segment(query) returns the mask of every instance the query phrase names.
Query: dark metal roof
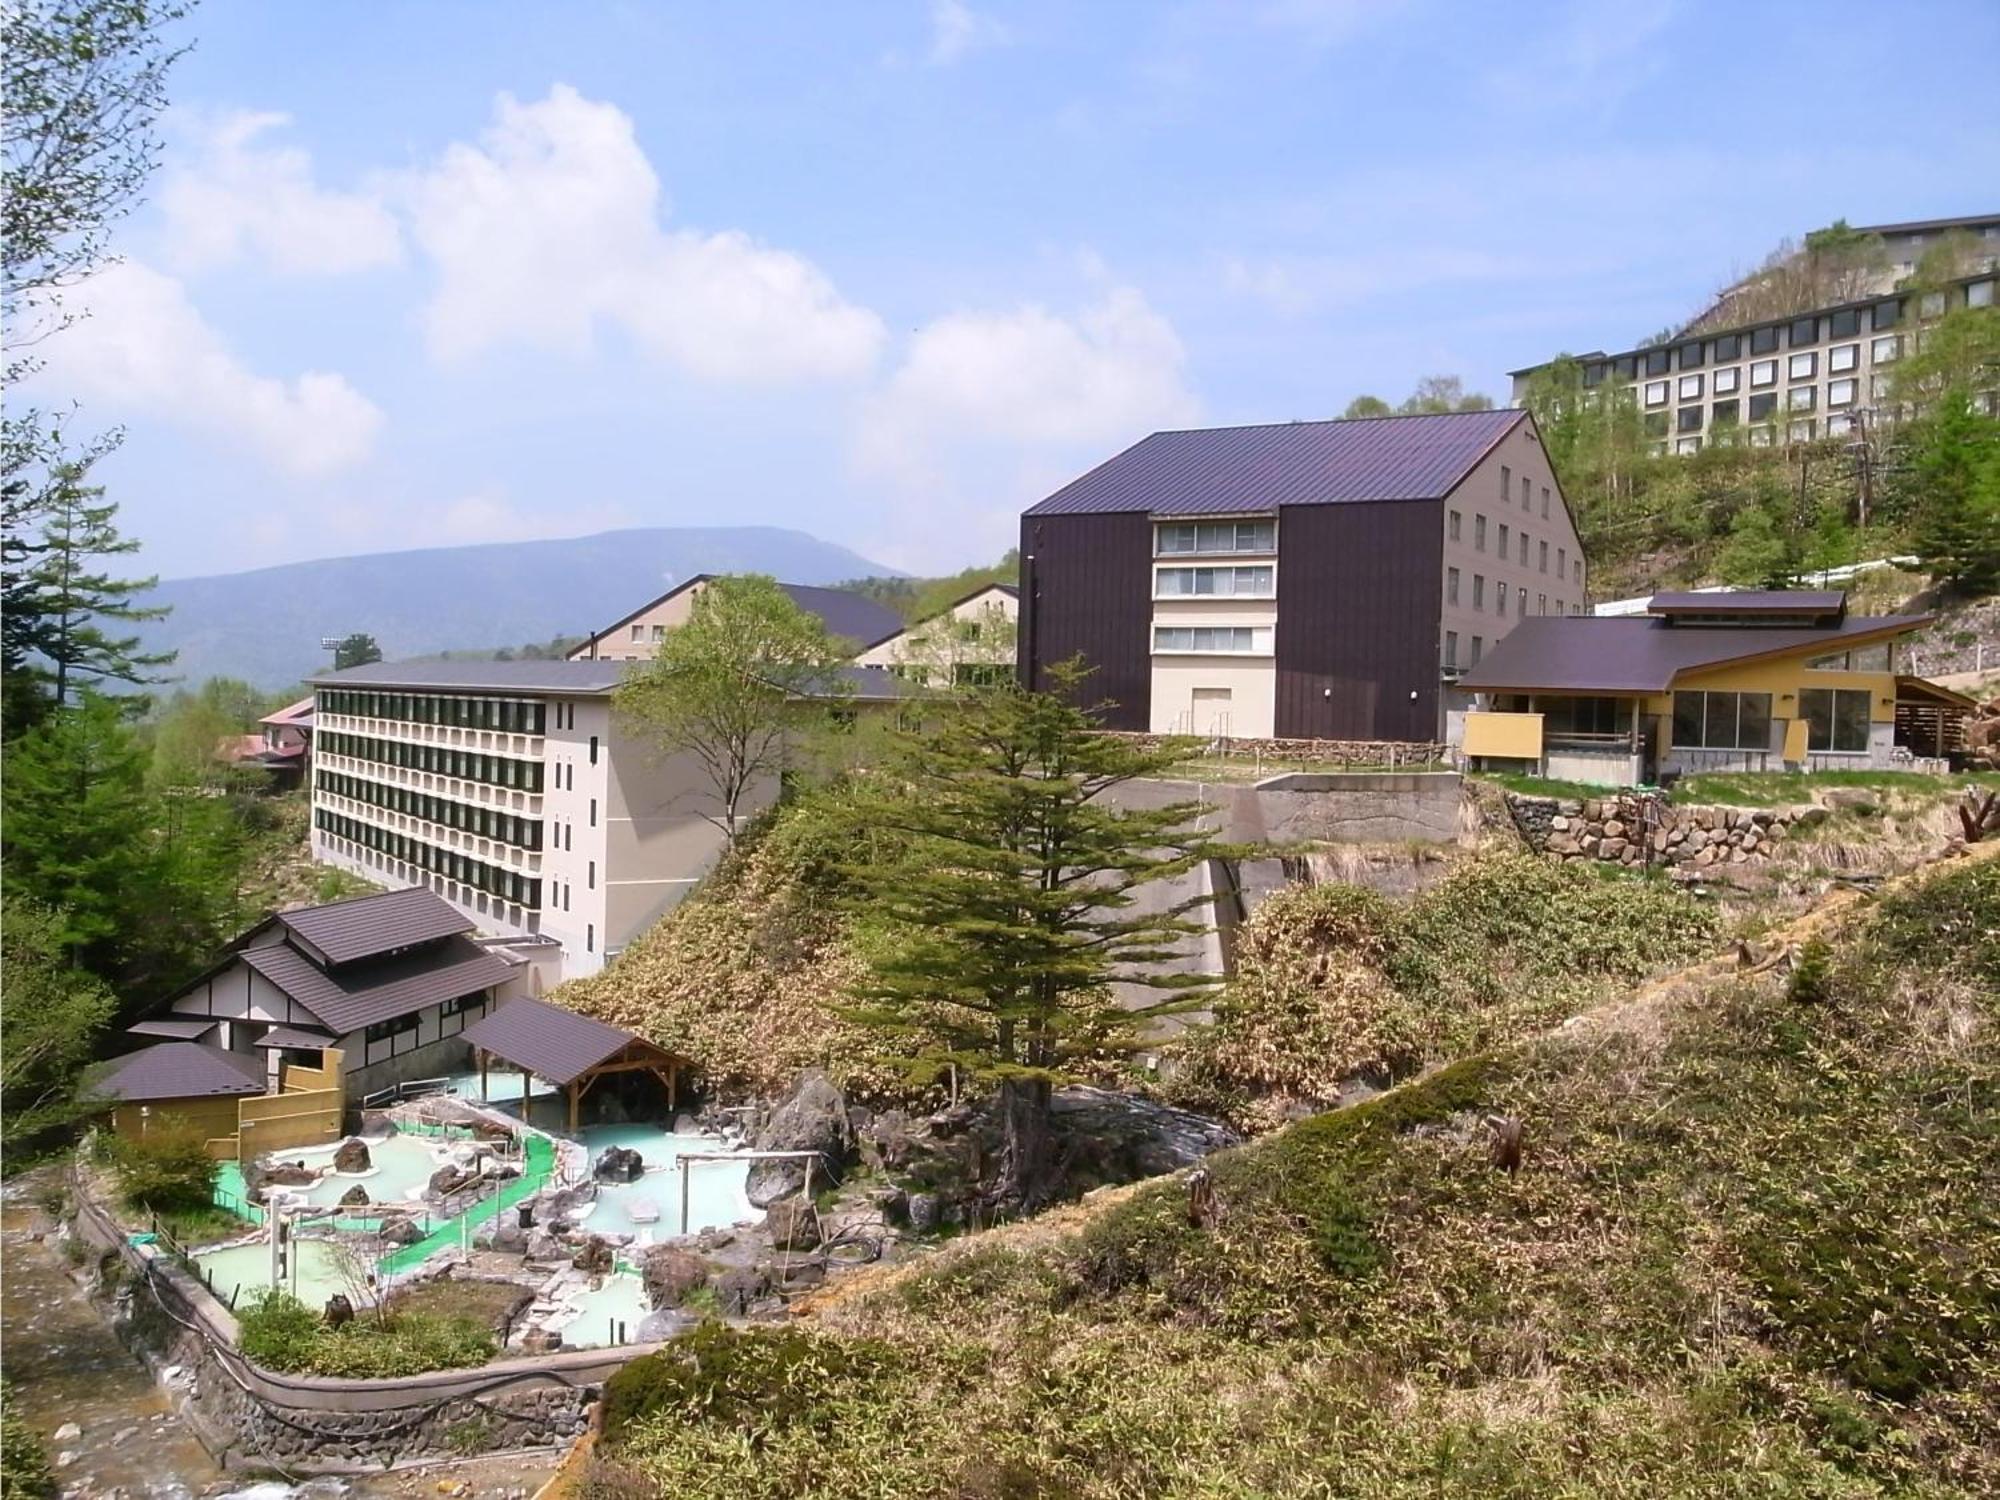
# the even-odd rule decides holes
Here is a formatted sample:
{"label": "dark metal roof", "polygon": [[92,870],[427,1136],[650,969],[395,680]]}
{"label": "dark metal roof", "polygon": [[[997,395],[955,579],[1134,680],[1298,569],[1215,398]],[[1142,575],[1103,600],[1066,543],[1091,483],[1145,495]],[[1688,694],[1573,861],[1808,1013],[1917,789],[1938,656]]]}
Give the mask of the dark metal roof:
{"label": "dark metal roof", "polygon": [[263,1058],[240,1055],[192,1041],[169,1041],[150,1046],[112,1064],[96,1081],[90,1091],[96,1095],[129,1101],[167,1100],[200,1097],[257,1094],[265,1090],[266,1073]]}
{"label": "dark metal roof", "polygon": [[220,1024],[216,1018],[178,1018],[164,1017],[159,1019],[142,1021],[127,1028],[128,1034],[182,1040],[197,1040]]}
{"label": "dark metal roof", "polygon": [[1668,591],[1657,593],[1649,600],[1648,609],[1655,614],[1686,613],[1721,614],[1839,614],[1845,609],[1845,592],[1838,590],[1709,590],[1705,591]]}
{"label": "dark metal roof", "polygon": [[503,983],[512,974],[514,965],[459,934],[401,956],[325,970],[287,943],[244,949],[239,957],[339,1036]]}
{"label": "dark metal roof", "polygon": [[1287,505],[1442,498],[1527,414],[1517,408],[1487,411],[1162,432],[1150,436],[1031,507],[1028,516],[1129,511],[1188,516],[1265,512]]}
{"label": "dark metal roof", "polygon": [[[777,585],[800,609],[818,616],[832,635],[851,640],[860,648],[902,628],[901,616],[894,610],[868,597],[845,590],[781,583]],[[594,648],[601,644],[613,644],[612,635],[635,620],[687,590],[714,581],[718,574],[698,573],[640,605],[587,638],[584,644]]]}
{"label": "dark metal roof", "polygon": [[1638,616],[1551,616],[1523,619],[1457,682],[1462,689],[1583,693],[1653,693],[1668,690],[1680,673],[1734,662],[1806,651],[1836,651],[1858,642],[1905,633],[1926,624],[1930,616],[1848,617],[1836,625],[1812,627],[1746,627],[1676,628],[1662,620]]}
{"label": "dark metal roof", "polygon": [[279,913],[276,921],[324,955],[330,964],[338,965],[407,948],[472,930],[476,923],[426,887],[411,887],[335,903]]}
{"label": "dark metal roof", "polygon": [[658,1053],[662,1062],[675,1061],[672,1055],[629,1032],[537,998],[521,996],[463,1031],[465,1041],[551,1082],[565,1086],[631,1045]]}
{"label": "dark metal roof", "polygon": [[1954,228],[1968,228],[2000,223],[2000,214],[1980,214],[1967,216],[1908,221],[1854,227],[1855,233],[1879,235],[1947,230]]}
{"label": "dark metal roof", "polygon": [[309,678],[314,687],[343,687],[451,690],[509,695],[561,694],[606,697],[617,685],[630,663],[602,659],[573,661],[463,661],[423,660],[399,663],[373,663]]}
{"label": "dark metal roof", "polygon": [[279,1025],[272,1027],[254,1044],[261,1049],[296,1048],[305,1049],[324,1048],[333,1044],[335,1038],[326,1033],[303,1028]]}

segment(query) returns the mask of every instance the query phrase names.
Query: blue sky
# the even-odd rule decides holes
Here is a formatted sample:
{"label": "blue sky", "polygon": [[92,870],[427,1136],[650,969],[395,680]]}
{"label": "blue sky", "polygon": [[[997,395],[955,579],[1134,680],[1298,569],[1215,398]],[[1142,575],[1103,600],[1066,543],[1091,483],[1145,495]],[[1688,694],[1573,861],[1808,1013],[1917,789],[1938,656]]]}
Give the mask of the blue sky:
{"label": "blue sky", "polygon": [[148,203],[120,232],[125,261],[77,293],[94,316],[51,343],[45,392],[130,435],[103,473],[149,568],[178,577],[328,555],[664,524],[794,525],[909,570],[946,570],[998,554],[1025,504],[1156,427],[1332,416],[1363,390],[1397,400],[1423,374],[1455,373],[1504,401],[1505,371],[1562,350],[1625,345],[1684,315],[1782,238],[1843,216],[1858,224],[1993,210],[2000,191],[2000,118],[1990,102],[2000,6],[1966,3],[1449,3],[1445,0],[1240,0],[1233,4],[977,4],[323,3],[205,0],[185,28],[198,45],[175,73],[164,163]]}

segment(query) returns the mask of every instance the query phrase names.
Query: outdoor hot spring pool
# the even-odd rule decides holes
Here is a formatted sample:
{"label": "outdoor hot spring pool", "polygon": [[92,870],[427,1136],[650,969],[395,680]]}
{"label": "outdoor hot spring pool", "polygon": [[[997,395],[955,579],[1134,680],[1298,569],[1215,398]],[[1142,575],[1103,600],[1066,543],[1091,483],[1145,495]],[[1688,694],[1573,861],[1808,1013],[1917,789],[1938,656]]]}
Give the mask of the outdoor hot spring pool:
{"label": "outdoor hot spring pool", "polygon": [[640,1277],[622,1272],[605,1277],[600,1288],[576,1292],[566,1300],[574,1313],[556,1325],[570,1347],[604,1346],[636,1341],[640,1324],[651,1312],[643,1283]]}
{"label": "outdoor hot spring pool", "polygon": [[[614,1146],[637,1150],[645,1163],[645,1174],[633,1183],[599,1183],[596,1202],[582,1224],[595,1232],[633,1235],[640,1245],[679,1236],[682,1184],[681,1154],[725,1150],[721,1138],[699,1133],[677,1133],[658,1125],[620,1124],[588,1127],[580,1132],[593,1168],[604,1152]],[[734,1224],[759,1217],[745,1194],[748,1162],[687,1162],[689,1201],[688,1232]]]}
{"label": "outdoor hot spring pool", "polygon": [[[371,1153],[371,1171],[357,1175],[329,1171],[309,1188],[278,1189],[316,1207],[331,1208],[338,1205],[343,1195],[358,1184],[366,1191],[371,1203],[413,1202],[419,1200],[431,1177],[449,1157],[453,1143],[417,1135],[399,1134],[380,1139],[363,1138]],[[288,1162],[301,1161],[314,1169],[329,1167],[337,1146],[288,1149],[271,1153],[272,1159]]]}
{"label": "outdoor hot spring pool", "polygon": [[[370,1261],[325,1240],[296,1239],[289,1248],[292,1260],[283,1286],[311,1308],[319,1309],[337,1292],[366,1301],[365,1283]],[[193,1259],[220,1299],[239,1307],[256,1291],[271,1285],[271,1251],[267,1240],[196,1252]]]}

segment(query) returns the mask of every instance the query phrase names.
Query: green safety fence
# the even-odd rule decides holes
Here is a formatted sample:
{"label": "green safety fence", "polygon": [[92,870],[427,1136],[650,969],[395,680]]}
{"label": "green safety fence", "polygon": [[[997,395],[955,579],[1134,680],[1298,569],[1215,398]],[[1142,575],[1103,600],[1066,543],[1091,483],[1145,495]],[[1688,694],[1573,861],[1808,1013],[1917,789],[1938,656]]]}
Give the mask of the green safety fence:
{"label": "green safety fence", "polygon": [[466,1213],[443,1223],[427,1237],[391,1253],[378,1261],[378,1274],[386,1278],[411,1269],[435,1253],[457,1243],[464,1229],[472,1230],[545,1186],[555,1167],[555,1147],[545,1136],[531,1135],[526,1138],[523,1175],[507,1183],[499,1192],[473,1205]]}
{"label": "green safety fence", "polygon": [[212,1203],[254,1225],[261,1226],[264,1222],[263,1210],[249,1200],[246,1186],[239,1162],[228,1159],[220,1164],[212,1193]]}

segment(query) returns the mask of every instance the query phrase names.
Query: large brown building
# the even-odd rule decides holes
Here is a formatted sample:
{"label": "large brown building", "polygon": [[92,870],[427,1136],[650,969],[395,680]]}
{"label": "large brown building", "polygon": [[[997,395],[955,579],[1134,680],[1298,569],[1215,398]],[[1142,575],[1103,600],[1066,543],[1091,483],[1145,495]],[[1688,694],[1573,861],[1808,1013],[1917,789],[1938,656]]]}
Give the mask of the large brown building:
{"label": "large brown building", "polygon": [[1045,688],[1052,665],[1079,655],[1093,668],[1090,697],[1113,702],[1106,721],[1115,728],[1216,736],[1434,741],[1442,738],[1450,682],[1525,617],[1584,612],[1586,571],[1575,528],[1532,418],[1522,411],[1490,411],[1156,433],[1032,507],[1023,517],[1020,659],[1024,682]]}

